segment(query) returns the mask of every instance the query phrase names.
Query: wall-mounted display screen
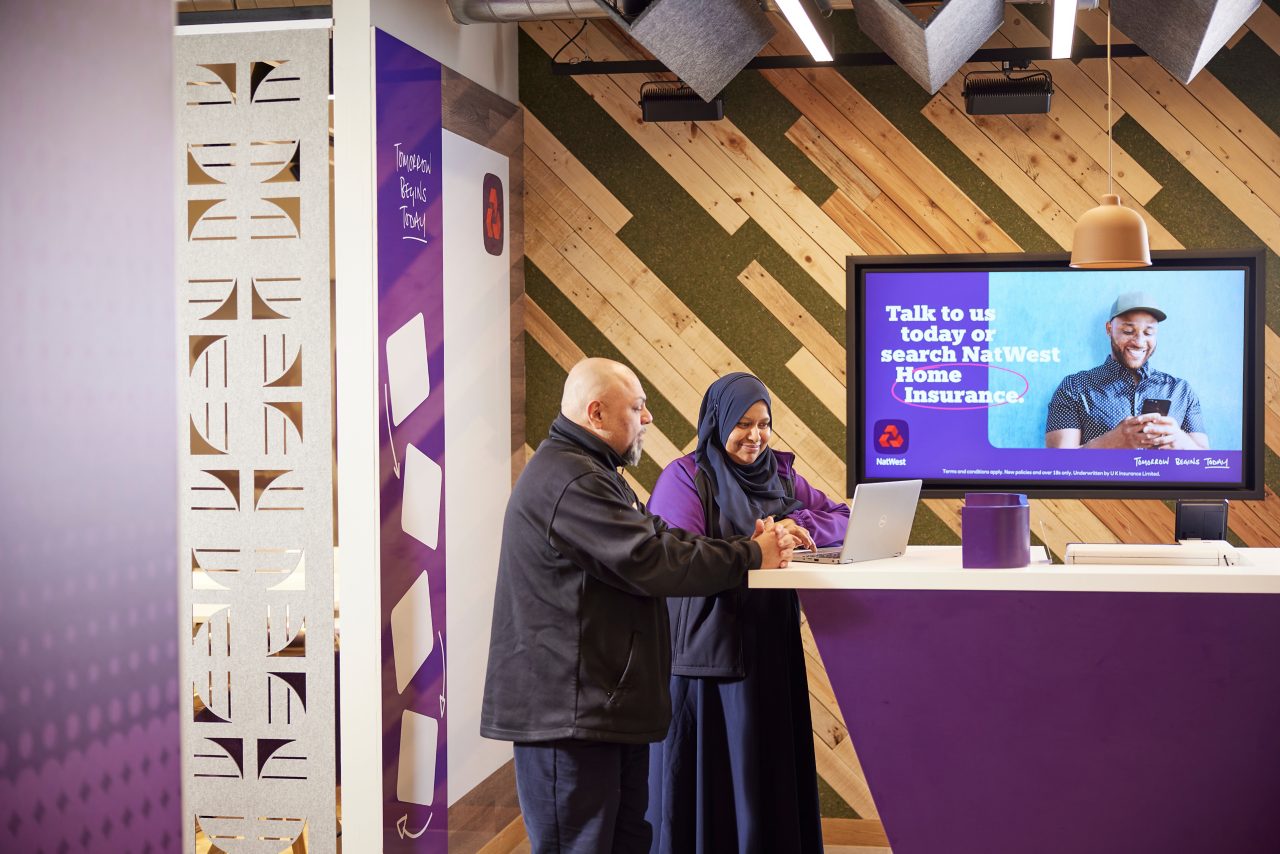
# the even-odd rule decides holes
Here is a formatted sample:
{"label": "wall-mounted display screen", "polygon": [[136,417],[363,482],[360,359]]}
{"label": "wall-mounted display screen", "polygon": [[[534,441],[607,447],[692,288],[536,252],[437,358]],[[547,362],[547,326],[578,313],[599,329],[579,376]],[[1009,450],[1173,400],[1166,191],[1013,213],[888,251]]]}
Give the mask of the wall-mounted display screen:
{"label": "wall-mounted display screen", "polygon": [[920,478],[933,496],[976,491],[1015,491],[1049,497],[1262,497],[1262,253],[1199,253],[1155,252],[1151,268],[1123,270],[1071,270],[1066,256],[905,256],[849,259],[849,492],[861,481]]}

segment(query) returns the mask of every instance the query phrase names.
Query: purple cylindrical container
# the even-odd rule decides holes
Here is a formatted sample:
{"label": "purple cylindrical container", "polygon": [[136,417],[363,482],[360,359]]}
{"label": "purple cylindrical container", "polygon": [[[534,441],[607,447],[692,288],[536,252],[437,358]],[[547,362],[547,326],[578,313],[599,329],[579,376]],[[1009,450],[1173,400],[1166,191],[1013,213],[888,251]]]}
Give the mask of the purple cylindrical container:
{"label": "purple cylindrical container", "polygon": [[967,493],[962,511],[962,565],[966,568],[1012,568],[1028,566],[1030,560],[1030,523],[1029,504],[1026,495],[1013,493]]}

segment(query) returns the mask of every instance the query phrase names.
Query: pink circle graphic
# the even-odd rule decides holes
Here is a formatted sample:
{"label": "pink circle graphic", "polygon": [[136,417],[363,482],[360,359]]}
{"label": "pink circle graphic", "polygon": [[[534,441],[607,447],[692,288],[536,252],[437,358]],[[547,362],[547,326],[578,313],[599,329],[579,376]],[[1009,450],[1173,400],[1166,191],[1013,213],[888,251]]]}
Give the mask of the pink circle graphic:
{"label": "pink circle graphic", "polygon": [[[974,405],[939,405],[916,403],[907,401],[898,395],[896,391],[899,381],[895,381],[890,388],[890,393],[892,397],[905,405],[917,408],[951,411],[957,411],[994,408],[1016,401],[1006,400],[999,403]],[[1029,390],[1030,384],[1026,376],[1014,370],[993,364],[958,362],[954,363],[931,364],[920,370],[954,367],[978,367],[1010,373],[1022,380],[1024,387],[1021,393],[1017,394],[1017,399],[1025,398],[1026,394]]]}

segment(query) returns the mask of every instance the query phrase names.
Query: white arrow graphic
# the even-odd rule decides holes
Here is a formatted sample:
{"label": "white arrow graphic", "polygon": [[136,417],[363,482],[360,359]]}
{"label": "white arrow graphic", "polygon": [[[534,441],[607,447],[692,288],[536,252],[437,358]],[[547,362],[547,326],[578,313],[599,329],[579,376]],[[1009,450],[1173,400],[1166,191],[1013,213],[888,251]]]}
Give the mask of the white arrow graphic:
{"label": "white arrow graphic", "polygon": [[433,813],[430,813],[424,826],[416,832],[411,831],[407,829],[408,814],[406,814],[400,817],[396,823],[400,838],[417,838],[423,835],[423,834],[429,826]]}
{"label": "white arrow graphic", "polygon": [[394,437],[392,432],[389,399],[389,392],[388,385],[384,382],[384,410],[385,410],[389,441],[393,458],[393,467],[396,477],[400,479],[400,469],[395,451],[394,442]]}
{"label": "white arrow graphic", "polygon": [[[442,661],[442,685],[447,689],[447,659],[442,634],[439,630],[437,634],[440,646]],[[439,698],[441,718],[445,715],[446,698],[443,688]]]}

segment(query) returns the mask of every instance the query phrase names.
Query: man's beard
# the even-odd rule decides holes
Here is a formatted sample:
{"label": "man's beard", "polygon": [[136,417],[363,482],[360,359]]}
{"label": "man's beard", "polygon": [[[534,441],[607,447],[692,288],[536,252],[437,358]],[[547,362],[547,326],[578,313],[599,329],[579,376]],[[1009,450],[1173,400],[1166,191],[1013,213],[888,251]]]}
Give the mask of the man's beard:
{"label": "man's beard", "polygon": [[[1112,345],[1112,354],[1114,359],[1122,366],[1127,368],[1129,367],[1123,347],[1118,346],[1113,340]],[[1154,348],[1148,350],[1139,364],[1130,370],[1141,370],[1150,360],[1154,354]]]}
{"label": "man's beard", "polygon": [[642,454],[643,435],[639,435],[627,449],[623,457],[624,464],[629,467],[637,466],[640,461]]}

